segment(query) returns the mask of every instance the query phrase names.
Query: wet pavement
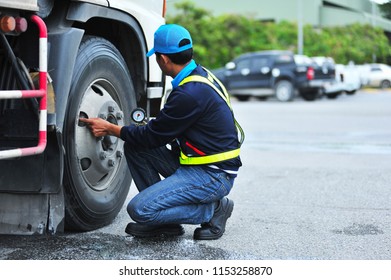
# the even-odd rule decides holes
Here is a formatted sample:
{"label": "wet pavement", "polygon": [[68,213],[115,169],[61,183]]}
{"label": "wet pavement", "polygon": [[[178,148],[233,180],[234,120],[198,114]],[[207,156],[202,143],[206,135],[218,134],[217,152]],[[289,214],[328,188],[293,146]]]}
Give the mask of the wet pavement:
{"label": "wet pavement", "polygon": [[[335,100],[324,99],[314,102],[295,101],[291,103],[252,100],[248,102],[233,102],[235,115],[247,134],[241,156],[244,164],[229,197],[236,203],[233,213],[227,224],[226,232],[220,240],[196,241],[192,237],[196,225],[185,225],[185,235],[175,238],[136,239],[124,233],[124,229],[129,220],[125,206],[111,225],[92,232],[59,234],[52,236],[0,236],[0,260],[231,260],[391,260],[391,106],[391,92],[377,93],[359,93],[353,96],[342,95]],[[132,185],[127,201],[137,193]]]}
{"label": "wet pavement", "polygon": [[170,238],[159,237],[144,239],[139,239],[128,236],[115,236],[105,233],[96,233],[94,234],[72,234],[52,236],[2,236],[0,240],[0,259],[5,260],[96,260],[104,259],[105,260],[138,260],[142,259],[155,260],[216,260],[253,259],[255,256],[247,256],[222,249],[210,247],[205,244],[201,244],[193,240],[184,239],[180,237]]}

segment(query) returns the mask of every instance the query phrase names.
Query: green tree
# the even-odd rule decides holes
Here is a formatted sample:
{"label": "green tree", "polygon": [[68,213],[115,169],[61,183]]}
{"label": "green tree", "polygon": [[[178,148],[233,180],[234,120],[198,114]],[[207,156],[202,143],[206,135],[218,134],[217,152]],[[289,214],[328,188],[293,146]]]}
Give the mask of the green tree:
{"label": "green tree", "polygon": [[381,13],[383,17],[390,19],[391,19],[391,3],[389,2],[386,3],[378,5]]}
{"label": "green tree", "polygon": [[[177,15],[167,18],[167,22],[180,24],[186,27],[192,35],[194,43],[194,50],[196,61],[209,68],[216,68],[224,65],[235,57],[246,52],[276,49],[282,49],[297,52],[297,24],[294,22],[282,21],[278,23],[268,22],[263,22],[255,18],[230,14],[215,16],[209,11],[198,7],[191,1],[176,4]],[[382,29],[367,25],[353,24],[348,26],[330,27],[316,29],[309,25],[304,25],[304,54],[311,56],[332,56],[336,62],[344,64],[353,61],[358,64],[371,62],[374,55],[378,62],[387,62],[391,57],[389,42]]]}

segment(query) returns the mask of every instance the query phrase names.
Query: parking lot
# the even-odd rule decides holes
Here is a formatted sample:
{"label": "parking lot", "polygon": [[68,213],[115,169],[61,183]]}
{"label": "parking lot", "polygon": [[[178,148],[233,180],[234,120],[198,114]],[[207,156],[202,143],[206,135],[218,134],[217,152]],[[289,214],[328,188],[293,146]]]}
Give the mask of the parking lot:
{"label": "parking lot", "polygon": [[[234,214],[228,221],[225,235],[221,239],[213,241],[196,241],[191,238],[196,225],[185,225],[185,235],[172,239],[136,239],[125,234],[124,229],[129,220],[124,207],[113,224],[99,230],[85,233],[67,233],[54,236],[0,236],[0,259],[25,259],[46,260],[50,259],[103,260],[111,259],[126,260],[299,260],[391,260],[391,191],[390,187],[391,177],[391,92],[372,90],[359,92],[353,96],[343,95],[334,100],[324,98],[310,103],[299,99],[292,102],[279,102],[275,100],[261,101],[255,99],[247,102],[232,101],[236,117],[246,132],[246,139],[242,149],[243,166],[230,196],[235,202]],[[136,192],[133,185],[129,194],[129,200]]]}

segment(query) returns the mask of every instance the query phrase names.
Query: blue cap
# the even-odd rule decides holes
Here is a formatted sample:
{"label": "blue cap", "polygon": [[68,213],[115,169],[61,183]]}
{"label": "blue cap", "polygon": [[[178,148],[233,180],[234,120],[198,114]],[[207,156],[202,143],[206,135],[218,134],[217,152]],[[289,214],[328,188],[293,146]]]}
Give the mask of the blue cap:
{"label": "blue cap", "polygon": [[[178,53],[188,49],[192,48],[192,40],[189,32],[184,27],[174,24],[167,24],[159,27],[154,35],[154,47],[148,52],[146,56],[149,57],[156,52],[164,54],[169,54]],[[183,39],[187,39],[191,42],[183,46],[179,46],[179,44]]]}

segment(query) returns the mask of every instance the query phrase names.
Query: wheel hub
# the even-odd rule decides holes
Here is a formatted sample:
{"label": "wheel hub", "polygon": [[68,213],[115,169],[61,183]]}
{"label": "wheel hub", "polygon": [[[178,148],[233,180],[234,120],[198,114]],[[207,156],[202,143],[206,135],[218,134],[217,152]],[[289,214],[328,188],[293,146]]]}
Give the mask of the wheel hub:
{"label": "wheel hub", "polygon": [[[123,156],[123,141],[117,137],[109,135],[102,137],[96,138],[86,126],[79,122],[76,128],[75,142],[76,144],[76,151],[80,164],[80,168],[86,182],[93,188],[97,190],[101,190],[107,187],[104,183],[109,181],[111,177],[115,175]],[[79,117],[90,118],[98,117],[106,120],[111,123],[118,125],[124,125],[123,114],[119,106],[105,88],[106,84],[101,81],[92,85],[84,94],[79,110]]]}

